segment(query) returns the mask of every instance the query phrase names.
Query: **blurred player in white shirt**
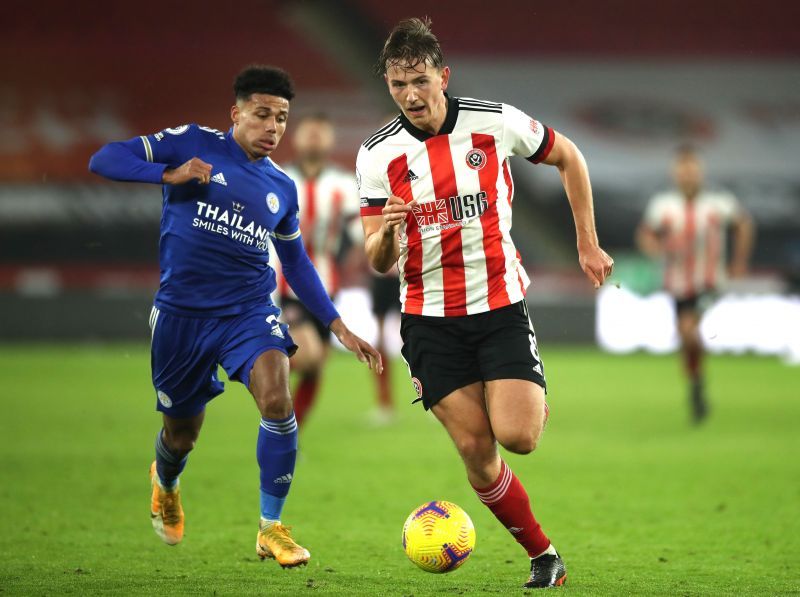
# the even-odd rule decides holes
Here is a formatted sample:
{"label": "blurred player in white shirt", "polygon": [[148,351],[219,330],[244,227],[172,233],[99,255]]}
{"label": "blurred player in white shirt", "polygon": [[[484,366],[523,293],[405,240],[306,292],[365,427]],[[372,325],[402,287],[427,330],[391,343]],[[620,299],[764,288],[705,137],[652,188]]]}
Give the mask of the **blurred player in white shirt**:
{"label": "blurred player in white shirt", "polygon": [[[329,117],[323,113],[313,113],[301,117],[295,128],[292,140],[297,160],[285,168],[286,173],[296,182],[298,197],[300,228],[306,251],[315,267],[329,296],[333,298],[339,290],[339,266],[337,261],[348,224],[361,236],[359,221],[359,200],[357,188],[353,174],[331,163],[330,156],[335,144],[335,130]],[[304,306],[292,291],[276,264],[278,279],[277,291],[284,321],[290,325],[292,335],[299,348],[291,360],[292,368],[298,376],[297,385],[293,392],[295,414],[298,425],[302,425],[318,394],[322,373],[329,351],[330,333]]]}
{"label": "blurred player in white shirt", "polygon": [[[675,189],[655,195],[650,201],[637,232],[637,243],[643,254],[664,261],[664,287],[675,299],[678,328],[685,371],[690,383],[689,397],[693,421],[700,422],[708,415],[708,407],[703,382],[703,347],[699,332],[702,303],[725,284],[727,277],[741,277],[746,273],[753,243],[753,220],[730,192],[705,189],[703,163],[696,150],[689,146],[681,146],[676,153],[672,170]],[[734,232],[731,259],[726,258],[728,228]]]}

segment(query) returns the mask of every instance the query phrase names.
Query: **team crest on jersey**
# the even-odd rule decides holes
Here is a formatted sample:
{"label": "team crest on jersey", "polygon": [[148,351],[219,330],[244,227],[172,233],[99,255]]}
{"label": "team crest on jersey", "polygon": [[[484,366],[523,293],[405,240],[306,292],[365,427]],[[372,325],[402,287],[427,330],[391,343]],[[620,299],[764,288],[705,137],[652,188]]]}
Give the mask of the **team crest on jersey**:
{"label": "team crest on jersey", "polygon": [[412,384],[417,395],[417,399],[422,399],[423,394],[423,390],[422,385],[419,379],[415,377],[412,377],[411,380]]}
{"label": "team crest on jersey", "polygon": [[159,401],[165,408],[169,408],[173,405],[172,401],[168,395],[164,392],[158,389],[157,393],[157,397]]}
{"label": "team crest on jersey", "polygon": [[268,208],[271,213],[276,214],[280,207],[280,203],[278,198],[276,194],[271,191],[266,197],[266,203]]}
{"label": "team crest on jersey", "polygon": [[174,135],[180,135],[184,133],[189,130],[189,125],[183,125],[173,128],[166,128],[164,132]]}
{"label": "team crest on jersey", "polygon": [[466,162],[469,167],[475,170],[480,170],[485,166],[486,162],[486,156],[485,152],[477,148],[473,148],[467,152],[466,157]]}

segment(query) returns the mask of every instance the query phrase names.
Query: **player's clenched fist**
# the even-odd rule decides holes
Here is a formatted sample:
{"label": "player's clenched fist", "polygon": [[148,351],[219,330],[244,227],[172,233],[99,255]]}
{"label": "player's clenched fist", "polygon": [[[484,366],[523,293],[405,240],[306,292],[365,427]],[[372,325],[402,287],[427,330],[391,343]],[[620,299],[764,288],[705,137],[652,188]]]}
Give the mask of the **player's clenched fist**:
{"label": "player's clenched fist", "polygon": [[603,249],[596,245],[591,245],[586,247],[579,247],[579,262],[582,269],[589,279],[593,284],[595,288],[599,288],[604,282],[607,277],[611,275],[614,263],[613,260]]}
{"label": "player's clenched fist", "polygon": [[400,224],[405,220],[406,216],[412,209],[416,205],[416,201],[412,201],[407,204],[404,199],[397,196],[392,195],[388,200],[382,212],[387,228],[393,231],[397,229]]}
{"label": "player's clenched fist", "polygon": [[175,185],[182,184],[195,180],[202,184],[209,184],[213,166],[196,157],[194,157],[175,169],[166,169],[162,176],[162,183]]}

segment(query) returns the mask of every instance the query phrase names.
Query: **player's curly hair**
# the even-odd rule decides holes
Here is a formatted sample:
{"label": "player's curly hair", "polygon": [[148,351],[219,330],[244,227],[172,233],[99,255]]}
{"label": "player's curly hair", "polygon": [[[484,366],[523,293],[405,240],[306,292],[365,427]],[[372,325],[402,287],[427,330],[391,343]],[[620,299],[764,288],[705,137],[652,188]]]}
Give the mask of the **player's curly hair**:
{"label": "player's curly hair", "polygon": [[444,61],[440,44],[438,39],[431,31],[432,20],[426,16],[424,19],[416,18],[405,19],[399,22],[390,33],[379,56],[375,69],[377,74],[383,75],[389,67],[399,65],[410,68],[426,63],[438,69],[442,68]]}
{"label": "player's curly hair", "polygon": [[237,76],[234,82],[233,88],[236,100],[247,100],[255,93],[260,93],[282,97],[290,101],[294,98],[295,94],[293,81],[287,72],[277,67],[261,65],[250,65],[242,70]]}

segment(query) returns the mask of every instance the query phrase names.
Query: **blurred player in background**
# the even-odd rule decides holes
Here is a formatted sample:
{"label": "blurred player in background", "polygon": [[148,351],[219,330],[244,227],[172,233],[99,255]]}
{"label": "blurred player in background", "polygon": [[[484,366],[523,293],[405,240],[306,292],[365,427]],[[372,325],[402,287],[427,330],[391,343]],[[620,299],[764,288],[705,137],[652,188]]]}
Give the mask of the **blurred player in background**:
{"label": "blurred player in background", "polygon": [[510,236],[513,189],[508,160],[513,154],[558,168],[575,219],[579,264],[596,288],[601,285],[614,264],[598,244],[588,170],[580,152],[571,141],[510,105],[446,95],[450,74],[428,20],[410,19],[401,21],[388,36],[377,65],[401,114],[364,142],[358,154],[357,165],[367,257],[374,269],[384,272],[397,262],[401,281],[403,351],[419,400],[436,416],[449,433],[465,465],[468,479],[478,495],[530,556],[530,573],[525,588],[541,588],[562,585],[566,578],[564,563],[532,514],[528,493],[498,453],[497,442],[513,453],[528,454],[536,448],[546,420],[545,377],[524,295],[529,281]]}
{"label": "blurred player in background", "polygon": [[[401,310],[399,281],[399,273],[397,268],[394,264],[386,273],[380,273],[371,267],[367,267],[369,274],[369,288],[373,315],[376,319],[377,331],[376,348],[381,352],[383,363],[389,363],[386,324],[387,318],[392,312]],[[372,417],[373,424],[384,425],[392,423],[395,418],[395,411],[392,388],[391,367],[386,367],[381,375],[375,375],[378,403]],[[396,113],[389,113],[382,124],[387,125],[396,119]]]}
{"label": "blurred player in background", "polygon": [[[330,119],[325,113],[315,113],[301,117],[294,130],[292,141],[296,159],[293,164],[285,168],[286,172],[296,183],[300,215],[300,228],[306,251],[318,273],[328,295],[333,298],[339,290],[339,255],[348,226],[354,224],[359,238],[358,220],[359,198],[354,176],[330,162],[330,157],[335,145],[335,129]],[[297,297],[278,267],[278,293],[284,321],[290,325],[291,332],[300,348],[291,359],[291,365],[298,378],[293,394],[295,415],[298,425],[302,425],[311,409],[319,391],[322,372],[329,353],[330,332]]]}
{"label": "blurred player in background", "polygon": [[[703,345],[699,332],[702,305],[726,280],[726,268],[733,279],[746,274],[754,236],[752,219],[732,194],[727,192],[711,190],[704,187],[703,161],[692,146],[681,146],[677,151],[671,168],[675,189],[655,195],[650,201],[636,235],[637,244],[642,252],[650,257],[664,261],[664,286],[675,300],[678,328],[685,371],[690,384],[689,397],[692,417],[695,422],[701,422],[709,413],[703,382]],[[728,227],[733,229],[733,250],[729,263],[726,257]]]}
{"label": "blurred player in background", "polygon": [[[392,266],[384,275],[371,270],[369,280],[372,309],[377,325],[377,333],[376,348],[381,354],[384,363],[390,363],[388,356],[386,321],[388,315],[394,311],[400,312],[400,298],[398,272],[396,266]],[[392,394],[392,386],[391,367],[387,366],[381,375],[374,375],[377,387],[378,406],[373,416],[373,423],[380,425],[389,424],[394,420],[395,414],[394,402]]]}
{"label": "blurred player in background", "polygon": [[295,542],[280,517],[294,474],[297,446],[297,426],[288,387],[289,358],[297,348],[270,297],[275,288],[275,274],[268,264],[268,236],[272,236],[287,280],[308,309],[361,360],[382,368],[377,351],[346,328],[306,254],[301,236],[296,185],[268,156],[276,149],[285,130],[294,93],[291,78],[278,68],[254,66],[241,71],[234,83],[235,104],[231,107],[232,128],[226,133],[192,124],[106,145],[91,158],[90,170],[113,180],[163,184],[160,254],[161,281],[150,317],[152,378],[164,427],[157,433],[154,462],[151,467],[151,520],[158,535],[171,546],[181,541],[185,527],[178,479],[199,436],[208,402],[223,392],[224,385],[216,375],[220,363],[231,380],[242,382],[253,395],[261,416],[257,442],[257,457],[260,468],[261,512],[256,550],[260,558],[275,558],[283,567],[306,564],[311,554]]}

